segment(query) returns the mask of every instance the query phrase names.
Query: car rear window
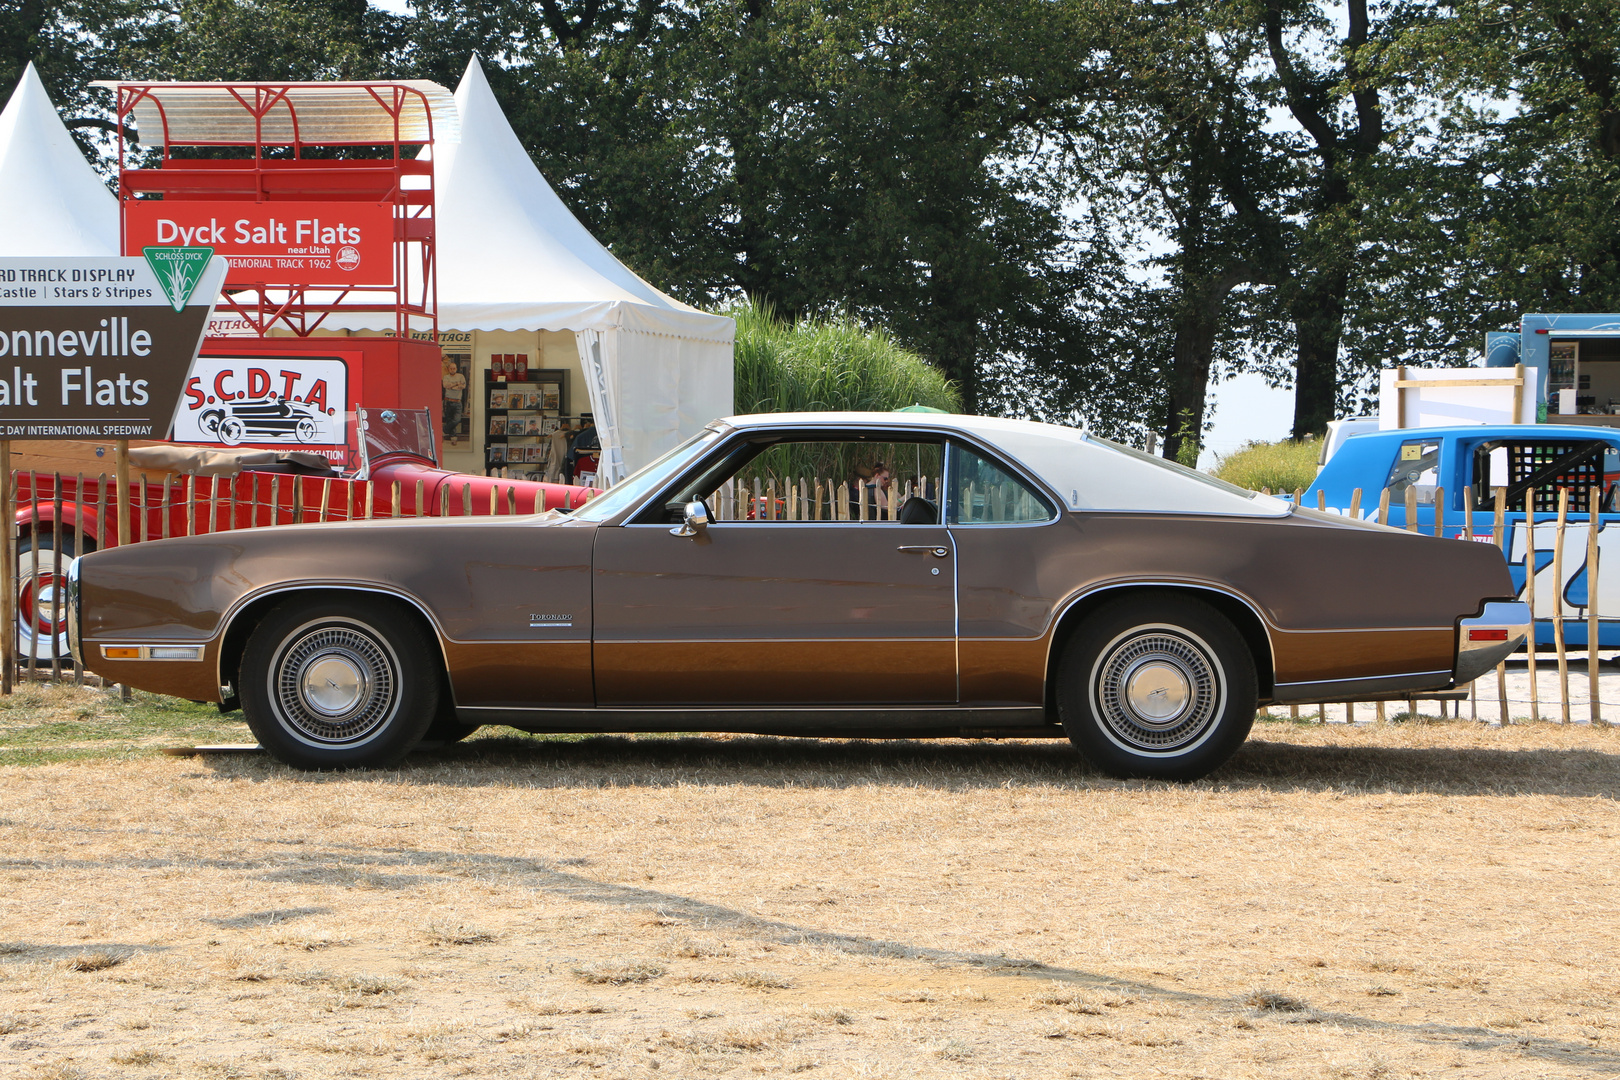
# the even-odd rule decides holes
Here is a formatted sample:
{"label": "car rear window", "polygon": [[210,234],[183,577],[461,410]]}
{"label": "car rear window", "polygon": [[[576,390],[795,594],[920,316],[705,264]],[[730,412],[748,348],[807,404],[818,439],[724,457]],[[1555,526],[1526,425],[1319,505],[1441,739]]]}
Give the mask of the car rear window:
{"label": "car rear window", "polygon": [[1292,512],[1288,502],[1252,492],[1181,465],[1108,440],[1091,437],[1078,430],[1017,421],[975,419],[971,431],[1026,467],[1055,491],[1070,510],[1101,510],[1281,517]]}

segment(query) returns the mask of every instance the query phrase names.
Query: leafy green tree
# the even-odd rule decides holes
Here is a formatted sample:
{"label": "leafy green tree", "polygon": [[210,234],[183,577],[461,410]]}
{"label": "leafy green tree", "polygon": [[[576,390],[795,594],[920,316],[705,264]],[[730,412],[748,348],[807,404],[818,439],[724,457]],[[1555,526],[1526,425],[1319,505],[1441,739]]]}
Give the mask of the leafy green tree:
{"label": "leafy green tree", "polygon": [[[1413,20],[1392,49],[1417,79],[1411,112],[1430,117],[1424,137],[1409,140],[1373,181],[1389,199],[1373,202],[1383,243],[1372,271],[1377,284],[1355,308],[1353,354],[1368,368],[1379,350],[1434,363],[1463,364],[1478,355],[1484,330],[1510,327],[1527,311],[1620,311],[1620,9],[1602,0],[1462,0]],[[1391,343],[1389,330],[1404,332]]]}

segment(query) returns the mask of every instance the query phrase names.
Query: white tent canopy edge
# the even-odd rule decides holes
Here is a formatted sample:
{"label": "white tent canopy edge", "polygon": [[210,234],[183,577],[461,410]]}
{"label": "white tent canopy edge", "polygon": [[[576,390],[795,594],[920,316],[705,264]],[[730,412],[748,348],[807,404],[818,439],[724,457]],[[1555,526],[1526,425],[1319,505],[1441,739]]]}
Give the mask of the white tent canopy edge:
{"label": "white tent canopy edge", "polygon": [[119,212],[116,198],[85,159],[58,114],[34,66],[30,62],[0,116],[0,206],[5,208],[5,225],[0,230],[0,257],[102,257],[119,255]]}
{"label": "white tent canopy edge", "polygon": [[[714,418],[733,413],[733,319],[700,311],[664,294],[634,274],[586,230],[543,177],[513,132],[475,55],[454,94],[461,124],[461,141],[434,147],[439,326],[456,331],[572,331],[602,449],[602,478],[612,482],[651,461]],[[324,324],[332,328],[387,329],[384,320],[361,315],[334,315]]]}

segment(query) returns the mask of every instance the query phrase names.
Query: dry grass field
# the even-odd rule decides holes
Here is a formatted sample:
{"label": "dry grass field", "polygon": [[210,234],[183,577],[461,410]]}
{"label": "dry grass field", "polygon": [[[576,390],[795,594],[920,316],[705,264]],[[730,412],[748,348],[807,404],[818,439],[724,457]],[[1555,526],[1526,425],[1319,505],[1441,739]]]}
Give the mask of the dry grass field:
{"label": "dry grass field", "polygon": [[1085,769],[1061,743],[822,743],[732,738],[540,740],[494,731],[451,749],[420,753],[399,771],[341,776],[295,774],[259,756],[161,757],[150,746],[197,739],[241,741],[246,731],[196,710],[147,700],[125,708],[97,691],[27,691],[0,704],[0,1074],[8,1078],[701,1076],[918,1077],[1611,1077],[1620,1075],[1620,731],[1544,724],[1499,729],[1459,722],[1356,727],[1262,723],[1236,760],[1210,781],[1189,786],[1113,782]]}

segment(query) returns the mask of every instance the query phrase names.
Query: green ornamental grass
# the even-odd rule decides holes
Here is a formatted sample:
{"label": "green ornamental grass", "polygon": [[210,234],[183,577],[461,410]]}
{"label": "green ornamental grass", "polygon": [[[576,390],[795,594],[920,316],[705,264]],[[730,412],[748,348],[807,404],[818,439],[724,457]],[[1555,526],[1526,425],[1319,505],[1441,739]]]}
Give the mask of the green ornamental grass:
{"label": "green ornamental grass", "polygon": [[1218,478],[1251,490],[1268,490],[1274,493],[1290,493],[1308,487],[1315,478],[1321,446],[1319,438],[1298,441],[1288,440],[1272,443],[1252,441],[1230,454],[1218,458],[1211,473]]}
{"label": "green ornamental grass", "polygon": [[804,319],[791,323],[776,319],[769,310],[750,304],[728,312],[737,320],[735,348],[735,406],[738,414],[798,411],[858,410],[889,411],[918,404],[953,412],[961,411],[961,399],[955,385],[920,357],[896,344],[883,329],[868,329],[847,316],[830,319]]}

